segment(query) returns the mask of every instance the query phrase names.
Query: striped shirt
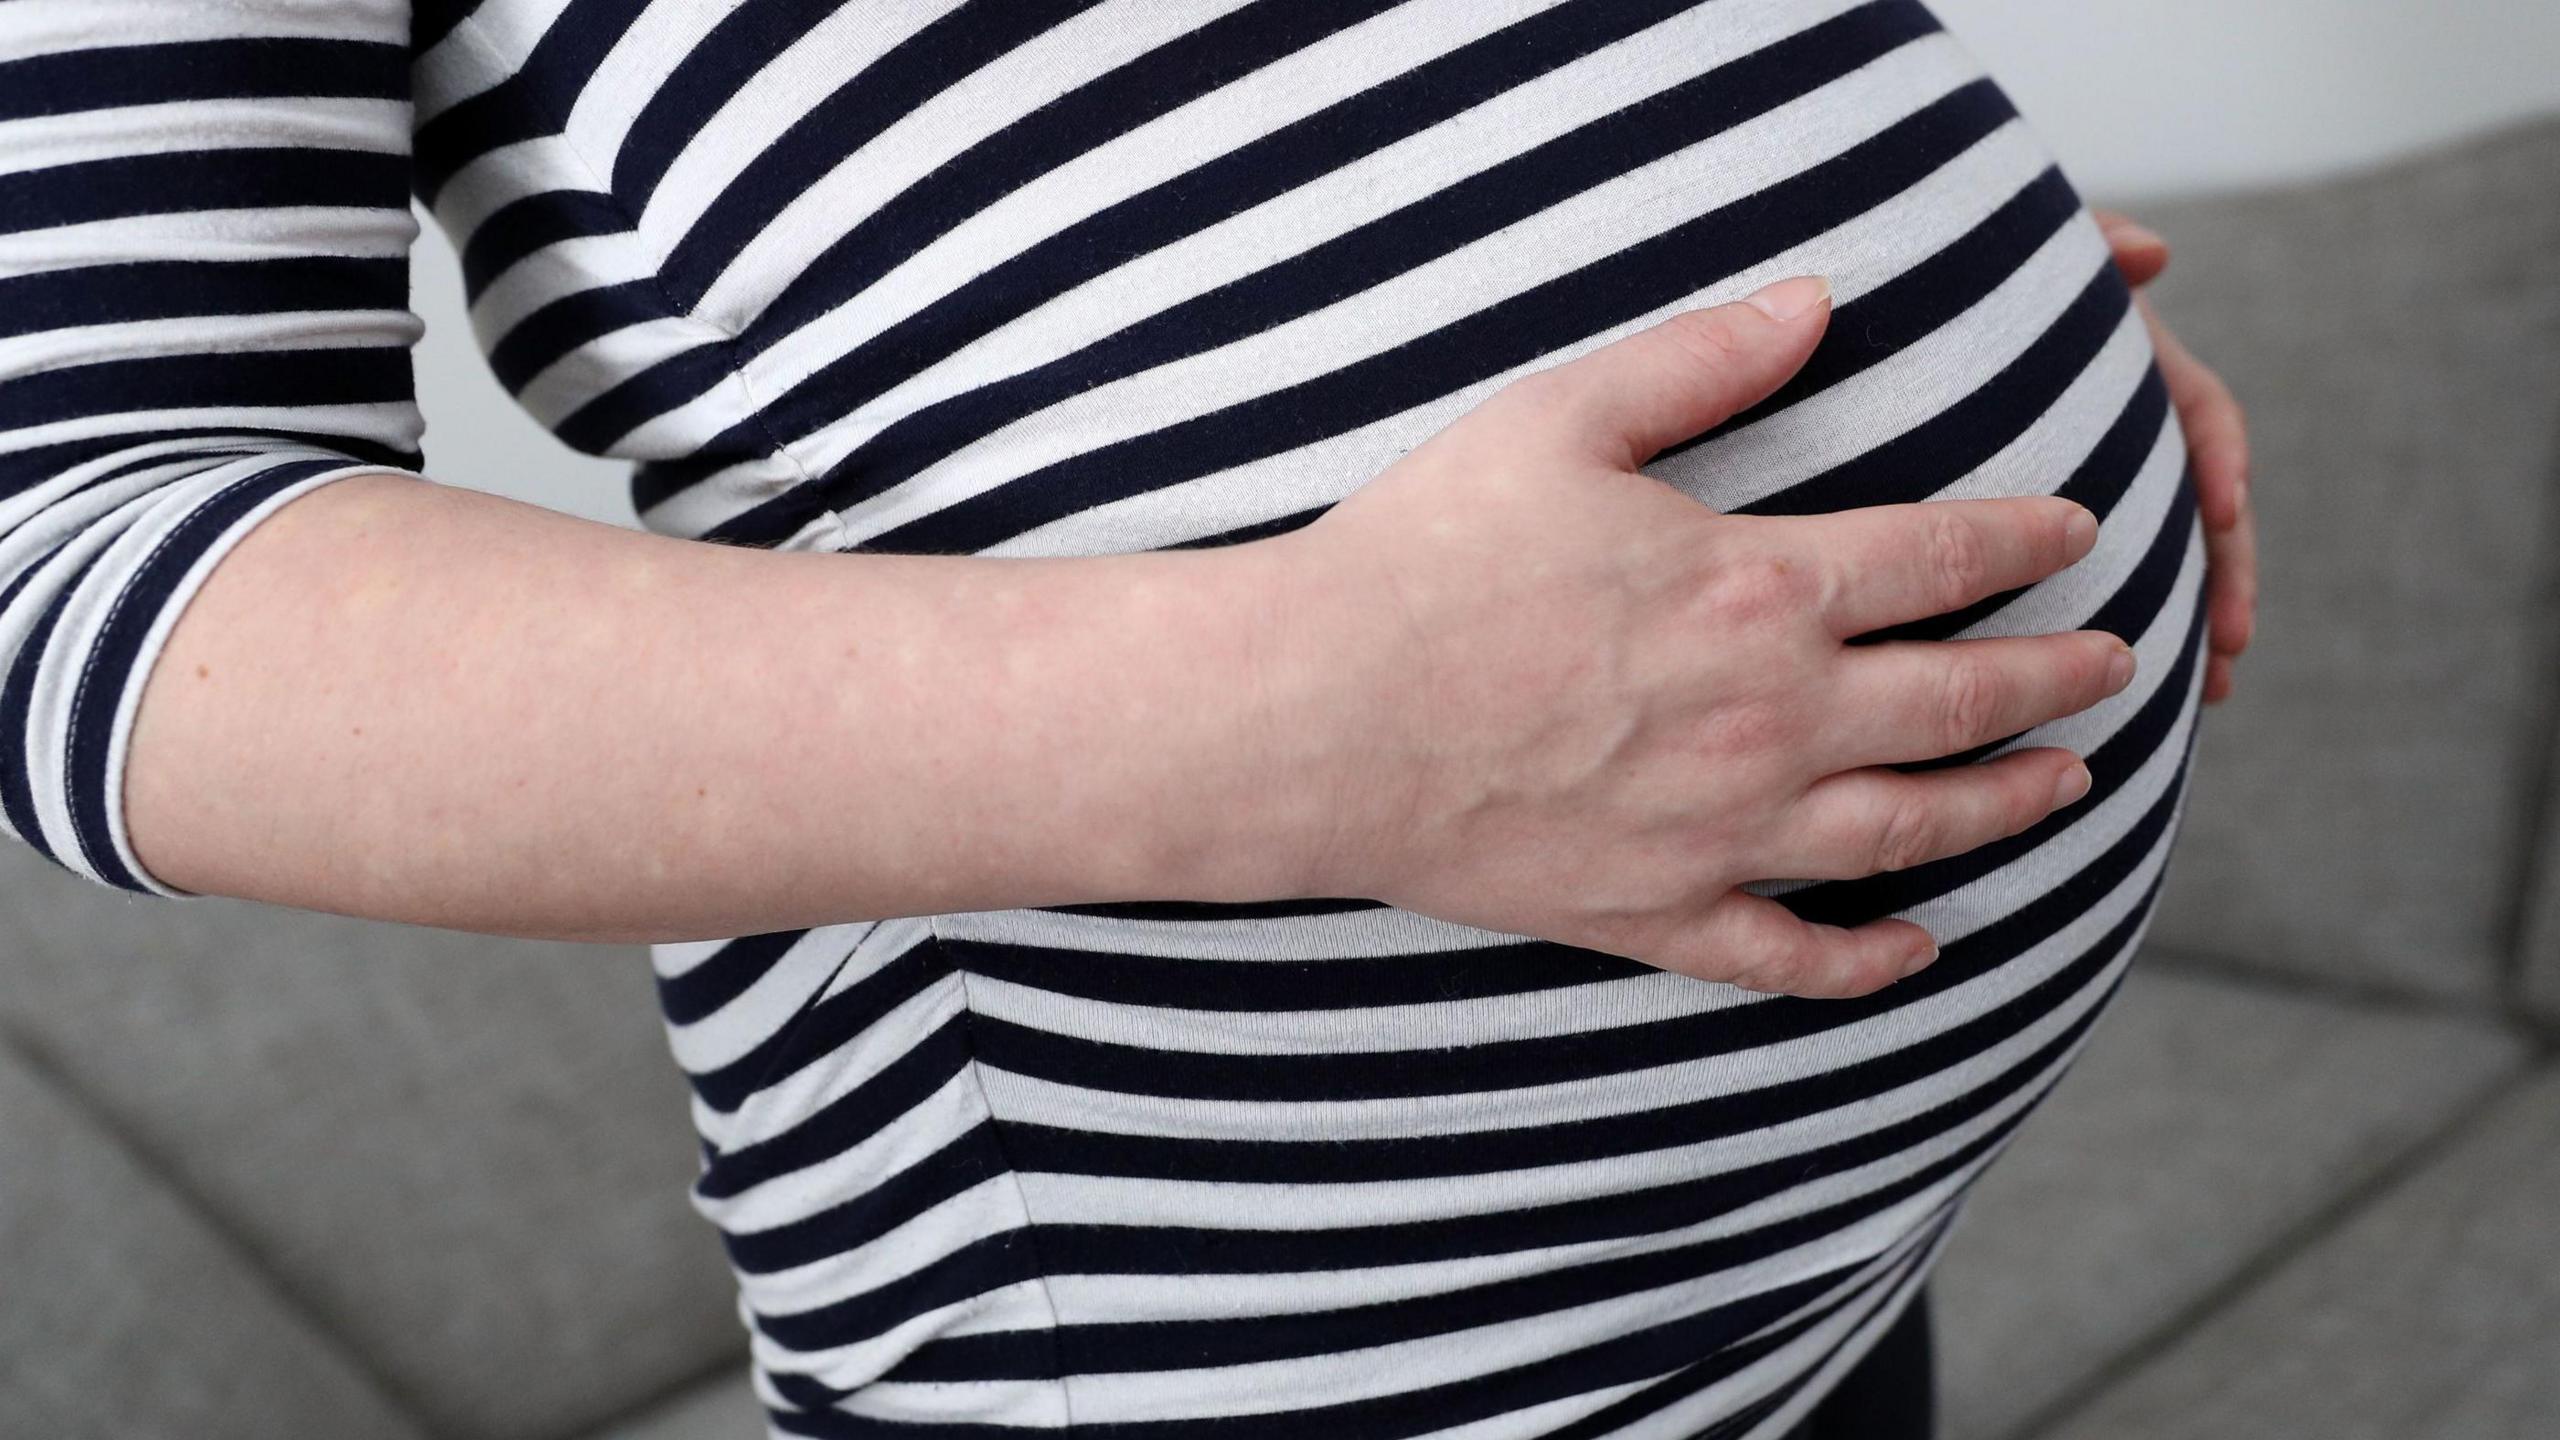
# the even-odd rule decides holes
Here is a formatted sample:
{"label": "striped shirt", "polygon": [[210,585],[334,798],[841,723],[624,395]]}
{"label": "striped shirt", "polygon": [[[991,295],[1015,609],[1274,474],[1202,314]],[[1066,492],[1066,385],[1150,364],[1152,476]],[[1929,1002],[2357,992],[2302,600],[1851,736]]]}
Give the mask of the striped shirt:
{"label": "striped shirt", "polygon": [[762,1398],[775,1434],[1287,1437],[1778,1436],[1897,1316],[1941,1250],[1968,1187],[2074,1058],[2147,925],[2182,806],[2198,698],[2202,549],[2177,429],[2140,320],[2077,196],[1998,90],[1916,0],[893,0],[24,0],[0,12],[0,811],[18,838],[97,882],[184,901],[137,862],[119,811],[123,756],[141,685],[174,617],[234,540],[291,498],[348,475],[422,472],[406,289],[414,194],[457,245],[485,358],[519,402],[573,447],[629,460],[643,522],[667,534],[778,549],[1072,555],[1239,542],[1301,525],[1502,385],[1663,318],[1801,272],[1831,277],[1838,313],[1808,369],[1770,401],[1647,468],[1718,509],[1797,513],[1927,498],[2059,491],[2104,517],[2094,553],[2039,585],[1898,632],[1926,638],[2109,628],[2142,658],[2129,691],[2020,739],[2086,753],[2092,794],[2025,833],[1959,857],[1853,882],[1754,886],[1823,922],[1916,918],[1944,947],[1931,970],[1853,1002],[1770,997],[1359,900],[1073,906],[887,920],[653,948],[674,1056],[691,1078],[703,1163],[693,1198],[729,1245]]}

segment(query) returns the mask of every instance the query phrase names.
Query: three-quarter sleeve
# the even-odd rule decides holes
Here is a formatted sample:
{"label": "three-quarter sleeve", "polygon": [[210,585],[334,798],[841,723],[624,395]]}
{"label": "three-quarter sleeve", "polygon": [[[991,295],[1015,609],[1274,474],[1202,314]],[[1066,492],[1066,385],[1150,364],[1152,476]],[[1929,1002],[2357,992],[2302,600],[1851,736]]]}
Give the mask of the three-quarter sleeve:
{"label": "three-quarter sleeve", "polygon": [[141,894],[193,898],[145,872],[126,834],[121,797],[129,737],[145,681],[179,613],[230,547],[277,507],[331,480],[387,471],[417,477],[423,462],[408,350],[423,328],[408,305],[410,193],[409,5],[377,0],[22,0],[0,5],[0,815],[10,833],[81,876]]}

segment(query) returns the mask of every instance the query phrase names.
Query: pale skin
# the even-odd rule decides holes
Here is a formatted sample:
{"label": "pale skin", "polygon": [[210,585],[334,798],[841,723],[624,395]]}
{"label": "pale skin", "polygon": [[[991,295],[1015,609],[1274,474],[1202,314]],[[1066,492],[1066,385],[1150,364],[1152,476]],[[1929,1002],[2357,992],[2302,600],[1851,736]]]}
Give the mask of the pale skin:
{"label": "pale skin", "polygon": [[[2187,349],[2163,323],[2146,295],[2138,300],[2189,445],[2207,549],[2207,670],[2202,698],[2216,704],[2231,694],[2237,660],[2252,639],[2258,584],[2254,518],[2249,502],[2250,458],[2245,415],[2226,383]],[[2121,272],[2139,289],[2158,277],[2170,261],[2169,247],[2162,237],[2119,213],[2095,212]]]}
{"label": "pale skin", "polygon": [[[2087,787],[2078,757],[2046,746],[1914,776],[1879,767],[1962,750],[2086,708],[2128,684],[2130,651],[2102,632],[1850,647],[1847,638],[2035,581],[2085,555],[2096,527],[2080,506],[2040,496],[1777,518],[1718,515],[1637,470],[1648,456],[1773,392],[1810,354],[1830,316],[1818,281],[1739,304],[1688,313],[1504,389],[1301,531],[1222,549],[1056,559],[772,553],[644,534],[390,473],[338,481],[285,505],[228,554],[176,624],[147,684],[127,761],[126,821],[143,863],[185,890],[483,933],[621,942],[699,939],[892,916],[1114,900],[1365,896],[1458,922],[1590,947],[1703,978],[1815,997],[1866,994],[1926,964],[1935,948],[1916,924],[1819,927],[1737,887],[1757,877],[1848,878],[1962,852],[2028,827]],[[2220,672],[2246,638],[2245,589],[2213,602]],[[2221,555],[2246,554],[2246,504],[2223,534]],[[2225,604],[2240,604],[2238,642],[2223,651]]]}

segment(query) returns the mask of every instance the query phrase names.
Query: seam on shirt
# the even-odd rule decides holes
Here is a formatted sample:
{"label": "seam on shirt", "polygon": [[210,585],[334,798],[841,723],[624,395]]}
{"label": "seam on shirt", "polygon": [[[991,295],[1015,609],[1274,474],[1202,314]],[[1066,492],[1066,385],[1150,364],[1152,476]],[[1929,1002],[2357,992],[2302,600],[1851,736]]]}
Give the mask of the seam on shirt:
{"label": "seam on shirt", "polygon": [[[678,304],[668,288],[662,260],[643,243],[637,216],[590,159],[571,139],[566,116],[552,107],[538,89],[525,103],[553,128],[549,134],[536,137],[536,143],[552,142],[573,161],[592,192],[624,218],[622,236],[647,262],[644,272],[666,318],[710,332],[721,351],[724,370],[744,398],[746,411],[774,457],[785,462],[803,485],[816,486],[818,478],[771,427],[766,404],[749,381],[739,355],[739,333]],[[455,27],[491,64],[501,83],[524,72],[481,29],[475,12],[463,15]],[[829,548],[842,550],[849,538],[841,515],[829,506],[819,511],[834,538]]]}
{"label": "seam on shirt", "polygon": [[1072,1430],[1076,1424],[1059,1335],[1063,1322],[1050,1284],[1048,1267],[1039,1244],[1039,1224],[1033,1216],[1019,1173],[1003,1140],[1003,1125],[987,1095],[973,1029],[977,1012],[968,983],[968,971],[954,960],[952,951],[942,932],[939,916],[927,917],[928,937],[926,943],[933,945],[941,962],[960,982],[966,1066],[987,1118],[990,1140],[1013,1190],[1022,1225],[1022,1234],[1049,1318],[1047,1338],[1051,1359],[1051,1370],[1064,1417],[1063,1429]]}
{"label": "seam on shirt", "polygon": [[[748,1110],[795,1057],[792,1052],[795,1035],[809,1024],[816,1009],[835,994],[836,983],[860,955],[861,949],[882,921],[855,922],[860,931],[825,975],[812,987],[789,1015],[769,1032],[773,1052],[751,1081],[740,1088],[737,1105],[726,1113],[715,1110],[733,1142]],[[736,1152],[732,1146],[711,1140],[717,1156],[723,1158]],[[800,932],[806,936],[828,927],[810,927]],[[752,936],[732,937],[730,943]]]}
{"label": "seam on shirt", "polygon": [[[187,528],[188,521],[237,491],[266,477],[276,466],[262,467],[222,485],[171,522],[127,573],[127,581],[113,596],[92,634],[102,638],[110,632],[133,594],[132,584],[142,578]],[[63,794],[72,816],[70,831],[73,844],[94,873],[103,878],[105,868],[81,831],[77,816],[80,786],[77,768],[67,741],[63,761]],[[88,647],[65,714],[64,735],[76,737],[99,663],[98,645]],[[129,865],[116,844],[115,827],[122,804],[122,778],[120,768],[110,763],[107,778],[113,790],[107,846],[114,863],[139,878],[148,873],[137,863]],[[112,540],[99,551],[101,558],[112,545]],[[156,654],[137,658],[156,661]]]}

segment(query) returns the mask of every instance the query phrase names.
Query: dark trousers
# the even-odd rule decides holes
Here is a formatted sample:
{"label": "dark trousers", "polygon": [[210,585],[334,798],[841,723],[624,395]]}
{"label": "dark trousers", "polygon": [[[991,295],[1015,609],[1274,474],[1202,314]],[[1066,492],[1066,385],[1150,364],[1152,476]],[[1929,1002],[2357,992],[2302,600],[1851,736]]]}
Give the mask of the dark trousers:
{"label": "dark trousers", "polygon": [[1916,1296],[1893,1327],[1786,1440],[1934,1440],[1936,1407],[1933,1345],[1926,1289]]}

